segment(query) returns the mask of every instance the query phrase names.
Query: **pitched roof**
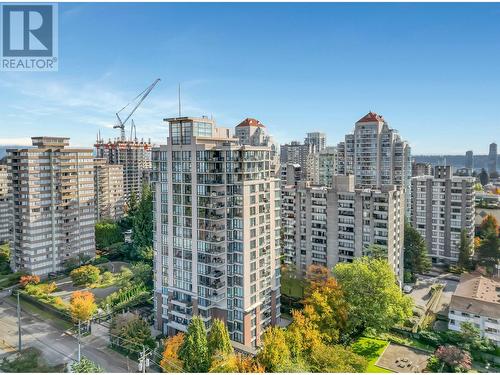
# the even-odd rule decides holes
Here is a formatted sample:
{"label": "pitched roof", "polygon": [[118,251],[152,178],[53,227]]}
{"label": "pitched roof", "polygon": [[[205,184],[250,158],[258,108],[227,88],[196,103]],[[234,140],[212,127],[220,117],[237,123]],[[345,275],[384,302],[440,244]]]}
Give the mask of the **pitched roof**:
{"label": "pitched roof", "polygon": [[383,117],[382,116],[370,111],[369,113],[364,116],[364,117],[357,121],[358,123],[361,122],[383,122],[385,121]]}
{"label": "pitched roof", "polygon": [[479,315],[495,318],[500,318],[500,280],[485,277],[477,273],[463,274],[456,290],[451,299],[450,308]]}
{"label": "pitched roof", "polygon": [[258,120],[251,118],[247,118],[244,120],[239,124],[235,127],[253,126],[264,128],[266,127]]}

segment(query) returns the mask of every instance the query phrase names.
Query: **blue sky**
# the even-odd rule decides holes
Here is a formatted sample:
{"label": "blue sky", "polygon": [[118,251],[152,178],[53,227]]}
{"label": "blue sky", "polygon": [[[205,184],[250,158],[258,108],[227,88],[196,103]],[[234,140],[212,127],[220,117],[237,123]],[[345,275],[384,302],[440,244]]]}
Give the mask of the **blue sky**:
{"label": "blue sky", "polygon": [[119,135],[113,128],[115,112],[158,77],[162,80],[134,116],[139,136],[150,137],[157,144],[165,142],[167,133],[162,118],[177,115],[177,83],[182,83],[183,115],[212,115],[221,126],[232,127],[246,117],[254,117],[262,121],[279,142],[302,139],[307,131],[323,131],[327,133],[328,143],[334,145],[353,128],[354,122],[370,110],[379,113],[411,143],[414,154],[461,154],[470,149],[479,154],[487,154],[489,142],[500,141],[500,4],[324,4],[277,3],[219,4],[87,4],[59,4],[59,71],[47,73],[0,73],[0,144],[25,143],[31,135],[71,136],[73,145],[91,146],[99,128],[105,138]]}

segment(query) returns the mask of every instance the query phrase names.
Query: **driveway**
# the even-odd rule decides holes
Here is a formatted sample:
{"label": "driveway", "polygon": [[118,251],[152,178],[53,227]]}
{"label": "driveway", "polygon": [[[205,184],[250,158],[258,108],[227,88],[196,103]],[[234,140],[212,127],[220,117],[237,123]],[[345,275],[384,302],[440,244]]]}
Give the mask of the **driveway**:
{"label": "driveway", "polygon": [[432,285],[440,283],[445,285],[438,305],[434,312],[438,313],[438,314],[447,316],[447,310],[451,300],[451,298],[458,285],[458,281],[450,279],[448,274],[442,274],[437,276],[431,276],[419,275],[414,289],[410,295],[411,295],[414,300],[416,305],[423,306],[427,303],[430,297],[430,289]]}

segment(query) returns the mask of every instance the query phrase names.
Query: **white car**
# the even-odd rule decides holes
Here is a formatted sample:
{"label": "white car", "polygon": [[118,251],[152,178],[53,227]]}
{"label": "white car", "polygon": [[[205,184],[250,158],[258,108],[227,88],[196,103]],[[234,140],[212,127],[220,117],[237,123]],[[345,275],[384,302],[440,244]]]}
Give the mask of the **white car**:
{"label": "white car", "polygon": [[408,294],[412,292],[413,290],[413,286],[411,285],[404,285],[403,290],[404,293]]}

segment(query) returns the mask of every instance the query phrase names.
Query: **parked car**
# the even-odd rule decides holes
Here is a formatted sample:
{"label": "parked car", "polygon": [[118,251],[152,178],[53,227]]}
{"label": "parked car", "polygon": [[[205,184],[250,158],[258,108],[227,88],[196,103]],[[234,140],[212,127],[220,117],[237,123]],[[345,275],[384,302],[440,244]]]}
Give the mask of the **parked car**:
{"label": "parked car", "polygon": [[407,284],[403,286],[403,292],[407,294],[411,293],[413,291],[414,287],[411,285]]}

